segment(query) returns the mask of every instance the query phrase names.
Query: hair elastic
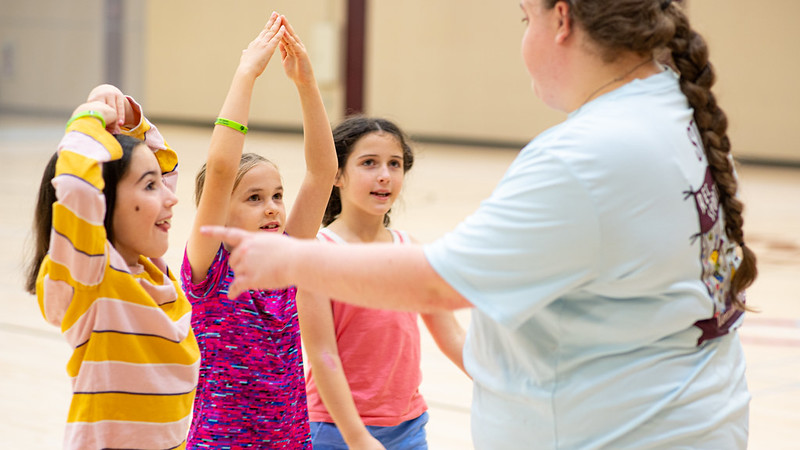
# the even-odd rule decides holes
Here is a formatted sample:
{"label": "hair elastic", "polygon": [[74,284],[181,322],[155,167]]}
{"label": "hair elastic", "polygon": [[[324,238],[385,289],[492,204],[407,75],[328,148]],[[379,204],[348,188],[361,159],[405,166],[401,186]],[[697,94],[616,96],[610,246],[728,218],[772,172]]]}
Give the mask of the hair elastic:
{"label": "hair elastic", "polygon": [[215,120],[215,125],[223,125],[231,128],[235,130],[239,131],[243,134],[247,134],[248,130],[248,127],[242,124],[232,120],[219,117]]}
{"label": "hair elastic", "polygon": [[76,120],[83,117],[93,117],[100,121],[104,129],[106,127],[106,123],[104,118],[102,114],[96,111],[88,110],[89,111],[84,111],[77,114],[71,117],[67,123],[65,128],[69,128],[70,125]]}

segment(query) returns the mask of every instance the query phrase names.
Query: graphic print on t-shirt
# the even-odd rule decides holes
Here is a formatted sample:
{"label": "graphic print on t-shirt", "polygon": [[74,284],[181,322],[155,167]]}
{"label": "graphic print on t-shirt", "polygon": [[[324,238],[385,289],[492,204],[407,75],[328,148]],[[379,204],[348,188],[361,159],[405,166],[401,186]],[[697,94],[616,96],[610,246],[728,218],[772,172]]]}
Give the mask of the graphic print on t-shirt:
{"label": "graphic print on t-shirt", "polygon": [[709,167],[707,168],[702,185],[697,190],[691,189],[686,192],[686,199],[693,197],[698,212],[700,228],[700,232],[691,239],[700,239],[702,272],[701,277],[714,303],[714,317],[707,320],[699,321],[695,324],[704,331],[698,343],[726,334],[743,312],[733,308],[729,295],[730,281],[738,264],[735,244],[731,243],[724,228],[724,222],[721,217],[719,193]]}

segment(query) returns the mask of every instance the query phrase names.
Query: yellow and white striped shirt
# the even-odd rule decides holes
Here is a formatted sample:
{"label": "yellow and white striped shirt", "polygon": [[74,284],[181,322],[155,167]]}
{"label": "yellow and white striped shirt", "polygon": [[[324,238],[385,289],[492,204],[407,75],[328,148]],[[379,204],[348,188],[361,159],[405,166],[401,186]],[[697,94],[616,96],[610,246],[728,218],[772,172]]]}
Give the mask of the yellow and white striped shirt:
{"label": "yellow and white striped shirt", "polygon": [[[191,307],[172,274],[162,259],[139,258],[140,270],[131,270],[107,239],[103,224],[106,210],[101,163],[122,157],[122,150],[115,138],[94,118],[86,117],[72,122],[59,146],[59,156],[53,181],[58,199],[54,206],[49,252],[41,265],[36,289],[42,313],[49,322],[60,327],[67,341],[74,349],[66,369],[72,380],[73,392],[64,441],[64,448],[184,448],[197,383],[200,354],[190,323]],[[164,174],[165,183],[174,190],[177,174],[177,157],[155,128],[144,117],[138,126],[125,133],[144,140],[155,153]]]}

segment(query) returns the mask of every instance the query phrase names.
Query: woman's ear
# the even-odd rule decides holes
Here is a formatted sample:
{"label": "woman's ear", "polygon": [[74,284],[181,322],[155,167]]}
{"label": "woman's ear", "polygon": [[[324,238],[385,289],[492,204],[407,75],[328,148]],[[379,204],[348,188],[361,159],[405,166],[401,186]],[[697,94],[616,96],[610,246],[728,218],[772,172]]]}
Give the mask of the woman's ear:
{"label": "woman's ear", "polygon": [[572,22],[570,12],[570,5],[564,1],[560,1],[555,4],[554,8],[558,22],[558,24],[555,36],[555,43],[562,44],[572,35]]}

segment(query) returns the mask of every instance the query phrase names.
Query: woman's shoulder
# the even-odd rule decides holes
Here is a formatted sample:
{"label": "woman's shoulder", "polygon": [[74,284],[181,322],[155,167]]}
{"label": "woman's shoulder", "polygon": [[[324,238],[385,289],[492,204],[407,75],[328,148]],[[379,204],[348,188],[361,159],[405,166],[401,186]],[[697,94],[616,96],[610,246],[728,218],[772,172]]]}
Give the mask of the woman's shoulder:
{"label": "woman's shoulder", "polygon": [[683,121],[671,117],[682,114],[667,105],[638,106],[623,100],[616,102],[607,101],[604,109],[601,104],[591,105],[591,109],[572,116],[564,122],[544,132],[531,141],[520,154],[520,159],[534,161],[540,164],[547,160],[558,161],[577,173],[587,170],[592,172],[601,167],[651,166],[658,163],[662,159],[671,155],[671,142],[676,141],[689,123],[690,114],[685,114],[687,120]]}

